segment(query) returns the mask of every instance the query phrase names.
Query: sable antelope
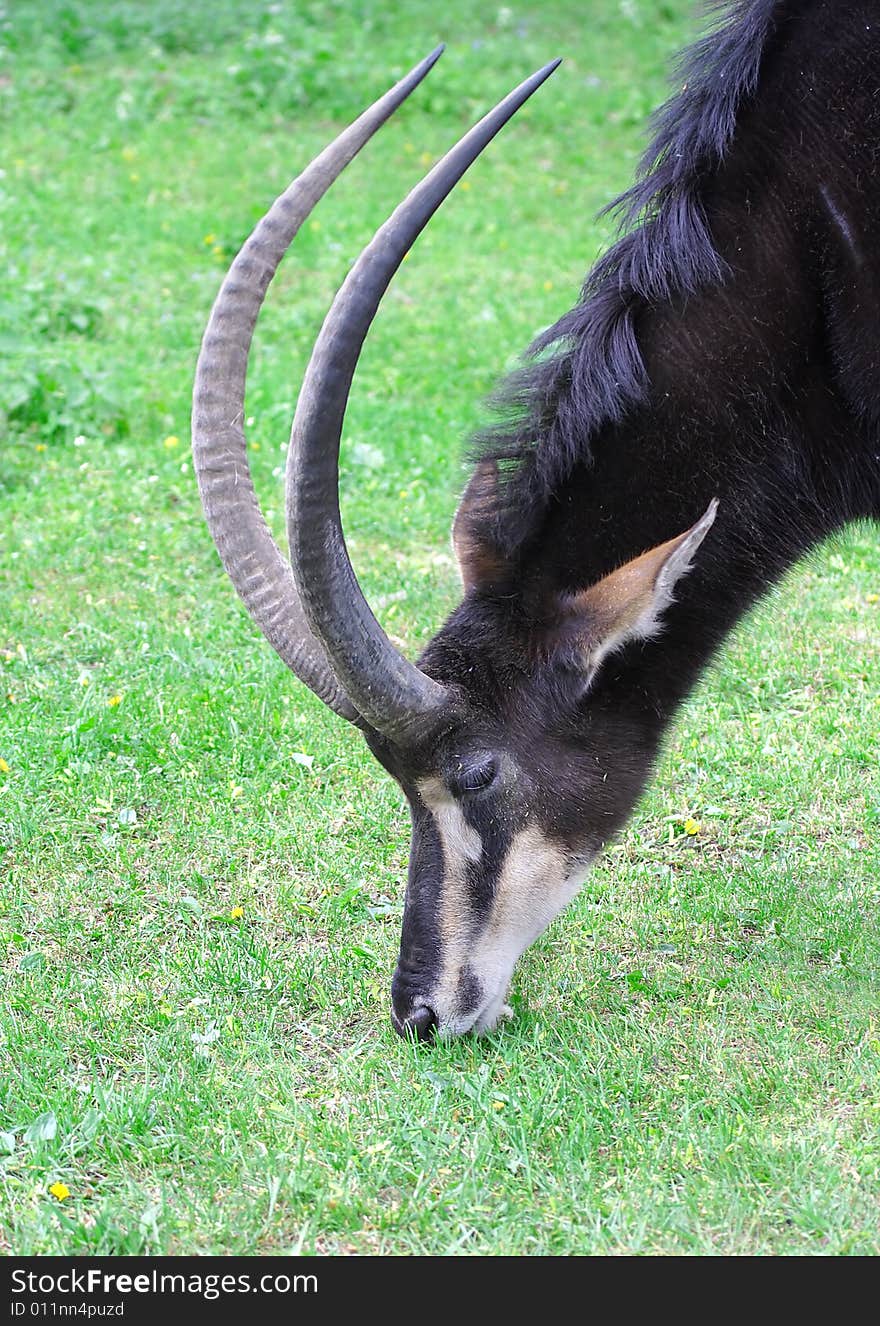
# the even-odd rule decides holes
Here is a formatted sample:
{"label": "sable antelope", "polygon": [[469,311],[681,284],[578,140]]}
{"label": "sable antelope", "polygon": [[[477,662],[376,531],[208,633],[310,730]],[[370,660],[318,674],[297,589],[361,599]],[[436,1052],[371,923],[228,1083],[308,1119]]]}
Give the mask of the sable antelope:
{"label": "sable antelope", "polygon": [[394,648],[364,599],[347,555],[338,506],[338,454],[344,410],[362,342],[391,276],[431,215],[495,133],[556,67],[550,64],[526,81],[453,148],[382,226],[343,283],[318,337],[298,401],[286,468],[290,566],[263,522],[249,474],[242,423],[247,352],[264,292],[291,239],[325,189],[437,61],[436,50],[329,146],[279,198],[236,257],[210,316],[197,372],[193,421],[194,455],[205,512],[224,565],[252,616],[285,663],[334,710],[355,725],[408,798],[412,838],[399,961],[392,985],[393,1026],[421,1037],[491,1028],[503,1012],[514,962],[574,895],[596,854],[627,818],[647,780],[665,730],[721,641],[758,596],[813,545],[849,520],[880,517],[880,176],[880,15],[873,0],[740,0],[684,60],[685,84],[660,112],[637,182],[619,201],[625,234],[590,273],[578,305],[543,336],[502,396],[502,421],[478,440],[476,464],[452,529],[465,596],[414,666]]}

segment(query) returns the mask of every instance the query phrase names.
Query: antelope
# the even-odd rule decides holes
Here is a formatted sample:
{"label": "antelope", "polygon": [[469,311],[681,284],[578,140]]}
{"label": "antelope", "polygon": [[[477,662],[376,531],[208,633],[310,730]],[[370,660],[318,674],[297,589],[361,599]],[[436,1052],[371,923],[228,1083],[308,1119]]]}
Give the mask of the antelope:
{"label": "antelope", "polygon": [[504,1013],[514,964],[577,892],[595,858],[633,811],[674,717],[719,646],[750,606],[813,546],[850,520],[880,518],[880,96],[880,18],[873,0],[739,0],[683,59],[683,86],[660,111],[635,184],[612,205],[622,217],[621,237],[590,273],[576,307],[540,337],[502,393],[499,421],[476,438],[476,461],[454,519],[453,537],[464,597],[415,663],[400,655],[368,606],[349,560],[339,510],[338,459],[345,408],[362,343],[392,276],[440,203],[503,125],[557,68],[556,60],[527,79],[456,144],[384,223],[351,269],[318,335],[294,413],[286,473],[289,562],[276,546],[259,509],[247,462],[242,410],[248,353],[262,298],[287,247],[321,195],[435,64],[443,47],[429,55],[328,146],[277,200],[234,259],[210,315],[195,376],[193,456],[205,514],[223,564],[253,619],[287,666],[335,712],[355,726],[408,800],[412,833],[399,958],[391,987],[392,1023],[400,1034],[421,1039],[488,1031]]}

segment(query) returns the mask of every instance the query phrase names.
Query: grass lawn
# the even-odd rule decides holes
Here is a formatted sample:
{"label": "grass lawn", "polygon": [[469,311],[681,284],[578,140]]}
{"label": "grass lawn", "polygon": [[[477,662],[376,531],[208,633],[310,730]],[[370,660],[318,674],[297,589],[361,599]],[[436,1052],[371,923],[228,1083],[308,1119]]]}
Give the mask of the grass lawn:
{"label": "grass lawn", "polygon": [[187,449],[191,379],[201,332],[227,260],[273,197],[332,134],[441,38],[450,45],[437,70],[319,206],[272,289],[258,333],[249,392],[253,466],[271,524],[281,534],[283,454],[298,381],[323,314],[354,255],[423,169],[512,84],[558,53],[566,63],[471,172],[410,255],[381,311],[363,357],[347,421],[342,496],[353,555],[366,590],[394,638],[414,652],[457,599],[447,532],[462,479],[461,440],[478,419],[481,398],[538,329],[565,310],[611,231],[593,213],[631,178],[647,113],[664,95],[664,62],[694,31],[688,0],[549,0],[511,8],[465,0],[256,5],[249,0],[19,0],[5,20],[0,78],[3,294],[0,486],[0,1242],[3,1252],[860,1253],[880,1252],[880,779],[880,540],[858,528],[814,556],[741,628],[683,716],[634,823],[596,868],[580,897],[523,961],[514,985],[515,1020],[490,1037],[418,1048],[396,1039],[388,1021],[388,990],[398,939],[409,829],[400,796],[356,735],[289,675],[247,619],[221,569],[201,516]]}

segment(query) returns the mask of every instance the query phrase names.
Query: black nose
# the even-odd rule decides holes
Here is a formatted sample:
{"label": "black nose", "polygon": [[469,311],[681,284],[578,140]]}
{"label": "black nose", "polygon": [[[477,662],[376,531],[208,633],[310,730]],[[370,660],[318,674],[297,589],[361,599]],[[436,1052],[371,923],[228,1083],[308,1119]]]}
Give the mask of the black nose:
{"label": "black nose", "polygon": [[437,1025],[437,1019],[434,1010],[427,1006],[423,1005],[416,1009],[403,1020],[393,1019],[393,1026],[403,1038],[413,1034],[419,1041],[428,1041]]}

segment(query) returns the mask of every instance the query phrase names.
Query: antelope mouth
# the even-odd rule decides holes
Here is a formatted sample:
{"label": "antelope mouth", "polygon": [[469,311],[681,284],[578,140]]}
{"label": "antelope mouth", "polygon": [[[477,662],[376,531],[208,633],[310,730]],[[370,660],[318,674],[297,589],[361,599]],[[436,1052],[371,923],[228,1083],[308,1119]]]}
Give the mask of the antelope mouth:
{"label": "antelope mouth", "polygon": [[481,1036],[495,1030],[501,1021],[513,1017],[513,1010],[507,1002],[510,982],[506,980],[487,999],[481,989],[479,1004],[464,1011],[437,1012],[429,1000],[416,999],[403,1018],[392,1005],[391,1022],[396,1033],[404,1039],[414,1038],[420,1041],[451,1040],[470,1034]]}

